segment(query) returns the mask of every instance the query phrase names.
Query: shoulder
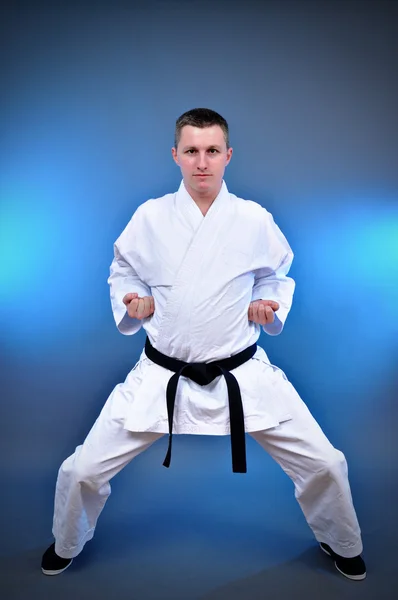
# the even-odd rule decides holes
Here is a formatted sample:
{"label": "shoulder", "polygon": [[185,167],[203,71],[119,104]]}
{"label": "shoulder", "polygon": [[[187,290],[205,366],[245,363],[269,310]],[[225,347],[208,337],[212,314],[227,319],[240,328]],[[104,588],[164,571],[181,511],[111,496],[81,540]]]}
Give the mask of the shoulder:
{"label": "shoulder", "polygon": [[170,209],[173,204],[175,196],[175,193],[170,193],[157,198],[152,198],[147,200],[140,205],[139,205],[134,214],[140,216],[138,217],[144,218],[147,216],[151,217],[155,214],[157,215],[161,212],[166,212]]}
{"label": "shoulder", "polygon": [[132,215],[128,225],[132,227],[153,221],[154,218],[162,218],[169,213],[174,203],[175,193],[169,193],[161,197],[148,199],[138,206]]}
{"label": "shoulder", "polygon": [[230,194],[233,201],[236,207],[238,220],[242,224],[244,224],[256,232],[260,239],[267,243],[272,240],[283,245],[291,250],[286,238],[275,221],[273,214],[259,203],[251,200],[239,198],[236,195]]}
{"label": "shoulder", "polygon": [[273,222],[273,218],[272,214],[264,207],[259,203],[252,200],[246,199],[241,198],[233,194],[230,194],[231,199],[239,216],[240,217],[255,221],[257,223]]}
{"label": "shoulder", "polygon": [[167,214],[171,212],[170,208],[173,204],[175,193],[170,193],[158,198],[148,199],[138,206],[131,216],[124,229],[117,240],[118,244],[128,243],[133,237],[137,239],[141,236],[146,234],[149,229],[156,227],[159,221],[163,222]]}

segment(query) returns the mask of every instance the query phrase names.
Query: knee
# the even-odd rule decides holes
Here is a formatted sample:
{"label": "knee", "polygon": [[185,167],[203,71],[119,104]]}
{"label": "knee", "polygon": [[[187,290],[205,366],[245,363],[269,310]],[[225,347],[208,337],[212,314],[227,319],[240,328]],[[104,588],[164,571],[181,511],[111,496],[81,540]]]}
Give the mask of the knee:
{"label": "knee", "polygon": [[96,489],[99,487],[98,478],[92,466],[80,460],[78,460],[74,466],[73,472],[73,476],[76,483],[82,486],[92,489]]}
{"label": "knee", "polygon": [[93,490],[97,490],[101,486],[99,474],[95,464],[83,459],[77,451],[75,454],[71,456],[63,462],[60,468],[60,474],[72,481],[75,484],[80,485]]}
{"label": "knee", "polygon": [[322,454],[317,461],[317,466],[316,471],[321,474],[323,474],[333,479],[337,479],[347,474],[347,463],[344,454],[340,451],[332,447]]}

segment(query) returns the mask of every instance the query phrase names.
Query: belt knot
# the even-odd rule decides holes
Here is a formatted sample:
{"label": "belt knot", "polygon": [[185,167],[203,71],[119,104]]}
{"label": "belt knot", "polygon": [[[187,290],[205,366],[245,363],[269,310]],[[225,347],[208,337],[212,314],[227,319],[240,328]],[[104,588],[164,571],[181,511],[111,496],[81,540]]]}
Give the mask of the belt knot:
{"label": "belt knot", "polygon": [[220,368],[216,364],[200,363],[189,363],[184,369],[182,375],[189,378],[198,384],[202,386],[207,385],[213,381],[217,376],[221,374]]}

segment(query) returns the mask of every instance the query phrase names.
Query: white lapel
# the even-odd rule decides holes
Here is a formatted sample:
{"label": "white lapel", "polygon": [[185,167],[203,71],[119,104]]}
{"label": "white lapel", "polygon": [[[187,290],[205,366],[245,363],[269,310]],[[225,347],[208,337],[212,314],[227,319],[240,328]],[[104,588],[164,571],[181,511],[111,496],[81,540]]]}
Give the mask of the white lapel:
{"label": "white lapel", "polygon": [[175,203],[178,213],[180,213],[190,226],[193,231],[196,231],[203,221],[204,217],[198,206],[187,191],[183,181],[182,181],[178,190],[176,194]]}
{"label": "white lapel", "polygon": [[156,348],[160,351],[166,353],[169,348],[169,341],[178,326],[179,313],[182,305],[190,290],[195,284],[195,273],[204,260],[209,260],[214,248],[225,236],[232,216],[230,210],[232,203],[226,184],[223,180],[222,186],[218,195],[204,217],[200,210],[187,191],[182,181],[176,196],[176,208],[181,211],[194,231],[191,242],[177,272],[163,315],[156,342]]}

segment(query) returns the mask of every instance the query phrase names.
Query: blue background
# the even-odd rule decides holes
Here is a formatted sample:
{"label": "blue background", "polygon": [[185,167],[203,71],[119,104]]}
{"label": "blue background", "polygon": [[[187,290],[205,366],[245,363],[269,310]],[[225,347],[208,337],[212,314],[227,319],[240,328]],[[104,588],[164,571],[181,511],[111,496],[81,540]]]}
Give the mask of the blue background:
{"label": "blue background", "polygon": [[[0,170],[1,342],[0,475],[1,479],[0,554],[15,566],[22,555],[30,557],[32,573],[37,573],[41,553],[50,542],[54,486],[59,464],[81,443],[114,386],[124,379],[142,351],[144,332],[128,338],[117,332],[111,312],[107,279],[115,241],[139,203],[177,189],[181,177],[171,157],[175,119],[187,109],[203,106],[218,111],[228,120],[234,155],[224,177],[231,192],[256,201],[270,210],[296,253],[291,274],[297,282],[294,304],[282,336],[260,340],[273,362],[283,368],[333,443],[347,455],[351,486],[368,556],[374,559],[396,548],[397,457],[398,271],[398,3],[381,2],[251,2],[149,1],[145,2],[95,2],[11,3],[2,11],[1,154]],[[253,440],[248,439],[248,475],[233,475],[231,469],[229,437],[181,436],[175,439],[171,470],[164,469],[165,437],[132,462],[113,482],[113,493],[99,522],[96,535],[79,559],[95,575],[98,589],[107,590],[105,570],[114,569],[120,597],[189,599],[290,561],[290,565],[316,543],[294,498],[292,483]],[[14,582],[5,598],[24,597],[25,583]],[[69,570],[69,585],[84,574]],[[125,567],[133,574],[134,589],[125,578]]]}

